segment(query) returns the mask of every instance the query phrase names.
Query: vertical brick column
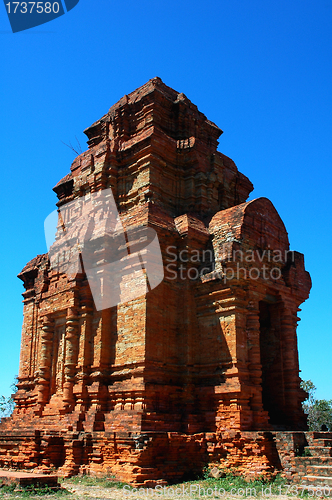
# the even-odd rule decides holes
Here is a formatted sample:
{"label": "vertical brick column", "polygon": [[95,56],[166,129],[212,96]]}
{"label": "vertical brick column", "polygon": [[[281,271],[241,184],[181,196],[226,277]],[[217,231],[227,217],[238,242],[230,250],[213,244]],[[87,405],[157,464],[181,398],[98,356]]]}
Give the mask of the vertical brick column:
{"label": "vertical brick column", "polygon": [[260,351],[260,333],[259,310],[258,302],[254,301],[250,301],[248,304],[247,323],[247,334],[248,356],[248,367],[250,374],[250,379],[253,387],[252,388],[253,393],[251,401],[251,406],[254,412],[262,410],[262,371]]}
{"label": "vertical brick column", "polygon": [[78,326],[79,320],[76,308],[69,307],[67,311],[66,326],[66,332],[65,336],[66,340],[66,345],[65,360],[64,373],[63,400],[65,407],[69,410],[71,409],[74,402],[73,389],[76,371],[76,367],[78,358],[79,338],[79,330]]}
{"label": "vertical brick column", "polygon": [[91,372],[90,376],[93,383],[89,387],[89,394],[91,406],[93,408],[98,412],[106,410],[107,406],[108,392],[107,385],[105,381],[106,374],[110,367],[112,338],[111,332],[112,316],[112,309],[110,308],[99,311],[99,324],[94,337],[93,365],[91,368]]}
{"label": "vertical brick column", "polygon": [[110,358],[110,354],[112,349],[111,326],[113,313],[114,315],[115,308],[109,308],[101,310],[100,337],[98,337],[100,344],[100,349],[95,349],[94,358],[94,365],[100,372],[104,374],[105,369],[109,369]]}
{"label": "vertical brick column", "polygon": [[93,357],[92,346],[92,332],[93,310],[92,301],[88,300],[85,300],[81,308],[81,312],[80,316],[82,321],[81,330],[79,338],[78,367],[78,372],[76,378],[77,385],[76,396],[76,401],[77,409],[81,411],[86,411],[87,401],[88,398],[86,386],[86,381],[89,376],[89,370],[91,366]]}
{"label": "vertical brick column", "polygon": [[39,374],[37,386],[37,390],[38,396],[37,395],[38,410],[40,410],[49,402],[50,382],[51,371],[52,353],[52,348],[54,333],[54,322],[51,315],[43,316],[43,321],[41,329],[41,340],[40,359]]}

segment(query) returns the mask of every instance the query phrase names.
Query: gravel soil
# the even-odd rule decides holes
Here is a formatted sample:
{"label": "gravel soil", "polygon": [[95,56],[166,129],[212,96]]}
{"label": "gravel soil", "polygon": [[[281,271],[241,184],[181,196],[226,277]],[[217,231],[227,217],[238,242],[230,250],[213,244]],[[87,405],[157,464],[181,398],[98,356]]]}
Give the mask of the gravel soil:
{"label": "gravel soil", "polygon": [[[151,489],[142,489],[128,492],[123,486],[113,487],[105,487],[98,485],[90,485],[71,483],[66,481],[58,492],[49,494],[27,494],[20,491],[6,492],[0,492],[0,500],[56,500],[60,499],[65,500],[93,500],[97,499],[120,500],[216,500],[243,500],[259,498],[261,500],[301,500],[301,497],[281,495],[274,495],[262,496],[260,491],[255,495],[240,495],[236,494],[232,495],[227,492],[222,496],[213,494],[199,496],[198,492],[190,494],[169,491],[168,493],[154,491]],[[182,488],[182,484],[174,487]]]}

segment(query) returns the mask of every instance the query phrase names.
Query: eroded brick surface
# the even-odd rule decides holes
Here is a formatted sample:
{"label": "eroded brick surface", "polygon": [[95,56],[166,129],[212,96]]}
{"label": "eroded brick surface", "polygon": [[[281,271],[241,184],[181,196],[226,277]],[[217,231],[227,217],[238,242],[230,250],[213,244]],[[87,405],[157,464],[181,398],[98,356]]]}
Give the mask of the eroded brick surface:
{"label": "eroded brick surface", "polygon": [[[157,77],[113,105],[107,114],[86,130],[89,149],[74,160],[70,172],[55,187],[59,207],[79,197],[111,187],[124,228],[143,225],[153,228],[159,236],[165,270],[164,280],[147,295],[105,310],[96,311],[85,272],[68,275],[50,266],[47,254],[38,256],[28,263],[19,275],[25,286],[20,368],[14,415],[0,425],[0,465],[45,470],[56,466],[63,474],[115,472],[121,479],[141,483],[163,479],[172,480],[212,462],[257,473],[279,466],[280,461],[271,430],[306,430],[306,422],[301,406],[305,394],[300,388],[296,329],[299,306],[308,296],[311,284],[301,253],[290,252],[287,232],[274,206],[265,197],[246,202],[253,187],[249,179],[239,172],[233,161],[217,151],[220,129],[206,118],[186,96],[171,89]],[[74,221],[78,214],[72,213],[67,223]]]}

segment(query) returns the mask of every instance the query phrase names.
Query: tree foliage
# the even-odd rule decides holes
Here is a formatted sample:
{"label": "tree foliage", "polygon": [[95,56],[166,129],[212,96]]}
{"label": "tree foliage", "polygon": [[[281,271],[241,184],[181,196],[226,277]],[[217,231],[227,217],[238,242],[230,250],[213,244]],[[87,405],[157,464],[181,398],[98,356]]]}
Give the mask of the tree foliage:
{"label": "tree foliage", "polygon": [[332,400],[324,400],[326,399],[319,400],[315,398],[315,394],[316,388],[312,381],[308,380],[309,381],[301,381],[301,388],[305,390],[308,394],[308,398],[302,403],[304,411],[308,416],[307,418],[309,430],[314,431],[321,431],[322,426],[326,426],[328,430],[332,430]]}
{"label": "tree foliage", "polygon": [[10,416],[12,414],[14,407],[14,400],[10,397],[0,396],[0,419]]}
{"label": "tree foliage", "polygon": [[[11,415],[14,409],[15,403],[13,398],[11,395],[10,397],[0,396],[0,420],[3,418],[8,417]],[[16,376],[11,388],[15,394],[16,390],[17,392],[16,382],[17,384],[17,378]]]}

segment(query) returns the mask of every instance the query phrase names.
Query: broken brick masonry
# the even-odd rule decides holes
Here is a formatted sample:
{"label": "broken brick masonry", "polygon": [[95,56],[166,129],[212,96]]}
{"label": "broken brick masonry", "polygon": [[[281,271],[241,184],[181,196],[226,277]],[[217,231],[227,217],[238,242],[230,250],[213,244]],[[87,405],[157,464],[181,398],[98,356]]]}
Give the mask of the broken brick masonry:
{"label": "broken brick masonry", "polygon": [[[145,295],[108,309],[96,311],[86,276],[82,271],[70,276],[50,267],[47,254],[39,255],[27,264],[19,275],[24,284],[24,318],[15,413],[0,424],[0,465],[19,468],[57,469],[64,475],[83,473],[103,474],[111,472],[123,480],[141,484],[178,480],[186,474],[200,471],[209,462],[238,467],[252,473],[260,473],[281,465],[276,445],[276,432],[306,430],[306,421],[301,405],[306,395],[300,387],[296,329],[300,304],[307,299],[311,285],[302,254],[290,251],[286,229],[272,203],[265,198],[246,201],[254,186],[237,168],[233,161],[216,150],[221,130],[206,118],[186,96],[168,87],[157,77],[112,105],[108,113],[86,130],[89,149],[74,160],[70,172],[55,187],[59,207],[79,197],[108,188],[112,189],[123,227],[141,225],[153,228],[157,232],[165,264],[171,247],[178,252],[211,250],[210,267],[193,279],[165,276],[161,284]],[[279,278],[268,273],[253,280],[243,274],[224,280],[223,268],[236,268],[236,261],[228,257],[236,250],[260,256],[252,262],[244,259],[241,267],[277,269]],[[276,263],[266,257],[268,249],[286,256]]]}

